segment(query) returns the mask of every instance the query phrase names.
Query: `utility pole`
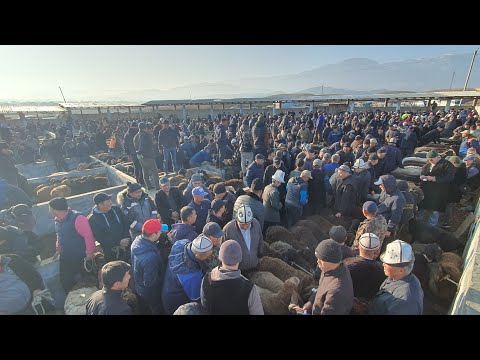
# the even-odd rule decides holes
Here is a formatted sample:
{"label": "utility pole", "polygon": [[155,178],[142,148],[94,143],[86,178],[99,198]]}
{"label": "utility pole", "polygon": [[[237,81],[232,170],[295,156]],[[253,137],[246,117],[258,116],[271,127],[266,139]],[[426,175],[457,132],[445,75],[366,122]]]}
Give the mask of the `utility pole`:
{"label": "utility pole", "polygon": [[472,59],[468,73],[466,81],[464,87],[463,91],[466,91],[468,83],[471,73],[474,63],[478,50],[477,48],[474,53]]}
{"label": "utility pole", "polygon": [[61,92],[63,99],[64,99],[64,103],[66,103],[66,101],[62,90],[60,86],[59,87],[59,88]]}
{"label": "utility pole", "polygon": [[452,77],[449,90],[453,89],[452,88],[453,81],[455,76],[455,72],[454,70]]}

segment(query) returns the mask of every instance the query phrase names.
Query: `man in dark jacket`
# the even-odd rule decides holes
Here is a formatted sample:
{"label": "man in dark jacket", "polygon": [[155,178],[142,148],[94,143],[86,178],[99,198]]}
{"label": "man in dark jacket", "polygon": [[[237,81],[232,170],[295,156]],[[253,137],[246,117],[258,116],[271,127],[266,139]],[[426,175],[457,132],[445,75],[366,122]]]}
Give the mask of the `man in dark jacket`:
{"label": "man in dark jacket", "polygon": [[264,188],[262,179],[255,179],[251,184],[250,188],[246,190],[246,194],[238,197],[235,202],[233,212],[233,218],[235,219],[237,215],[237,211],[241,206],[246,205],[250,206],[254,216],[258,221],[263,230],[265,215],[265,208],[263,204],[262,196]]}
{"label": "man in dark jacket", "polygon": [[357,159],[353,167],[355,172],[354,177],[357,182],[357,186],[360,198],[360,202],[363,204],[367,199],[370,192],[369,190],[372,183],[371,174],[366,168],[366,165],[363,159]]}
{"label": "man in dark jacket", "polygon": [[319,214],[321,208],[325,207],[326,203],[326,194],[324,177],[324,173],[322,170],[322,161],[319,159],[315,159],[313,162],[313,169],[311,172],[312,179],[308,183],[308,195],[307,210],[307,214],[312,215]]}
{"label": "man in dark jacket", "polygon": [[350,163],[350,165],[353,165],[355,161],[355,157],[353,153],[351,147],[351,143],[347,142],[343,145],[343,149],[337,152],[336,153],[340,156],[340,160],[339,164],[341,165],[345,163]]}
{"label": "man in dark jacket", "polygon": [[[158,169],[155,161],[156,153],[156,149],[154,149],[153,134],[153,128],[151,123],[140,122],[139,127],[139,132],[134,138],[138,135],[138,148],[136,147],[137,156],[142,166],[143,176],[147,189],[148,190],[155,188],[156,190],[160,190],[159,182]],[[151,182],[150,176],[154,177],[153,178],[153,185]]]}
{"label": "man in dark jacket", "polygon": [[201,233],[204,226],[205,226],[207,217],[208,216],[208,212],[211,207],[211,201],[205,198],[209,194],[204,191],[202,187],[195,187],[192,191],[193,200],[187,205],[193,208],[196,212],[197,217],[194,225],[197,233]]}
{"label": "man in dark jacket", "polygon": [[130,273],[131,266],[126,262],[117,260],[117,261],[108,262],[101,268],[101,281],[103,284],[103,289],[97,291],[86,301],[86,315],[132,315],[132,309],[122,297],[122,292],[128,287],[131,276]]}
{"label": "man in dark jacket", "polygon": [[342,262],[342,253],[341,246],[334,239],[328,239],[321,242],[314,251],[317,258],[318,265],[322,271],[316,293],[312,294],[308,302],[304,305],[303,310],[312,311],[312,315],[349,315],[352,308],[354,295],[352,280],[349,270]]}
{"label": "man in dark jacket", "polygon": [[142,229],[142,234],[136,237],[131,246],[131,261],[136,291],[139,297],[141,312],[145,314],[150,314],[157,315],[163,313],[161,297],[162,286],[164,278],[165,268],[160,252],[155,244],[159,239],[161,232],[161,222],[157,219],[151,219],[144,223]]}
{"label": "man in dark jacket", "polygon": [[414,149],[417,147],[418,141],[418,136],[413,127],[409,126],[400,141],[400,148],[402,157],[406,157],[410,156],[414,153]]}
{"label": "man in dark jacket", "polygon": [[248,187],[250,187],[254,179],[259,179],[263,181],[264,173],[264,165],[265,157],[261,154],[257,154],[255,157],[255,161],[251,163],[248,167],[245,180]]}
{"label": "man in dark jacket", "polygon": [[377,150],[377,154],[378,160],[377,164],[374,167],[376,176],[379,177],[386,174],[385,170],[386,166],[386,157],[387,151],[386,147],[381,147],[381,148]]}
{"label": "man in dark jacket", "polygon": [[211,239],[201,235],[192,241],[184,240],[180,240],[174,243],[169,256],[166,270],[165,279],[162,290],[162,303],[166,314],[172,315],[179,306],[194,301],[199,302],[202,279],[207,270],[206,266],[204,262],[211,256],[213,245]]}
{"label": "man in dark jacket", "polygon": [[220,227],[221,228],[223,228],[227,222],[224,217],[224,216],[226,209],[226,201],[222,200],[215,199],[211,204],[211,209],[209,210],[207,218],[206,223],[213,222],[217,223]]}
{"label": "man in dark jacket", "polygon": [[342,252],[342,259],[344,259],[355,256],[355,255],[351,247],[347,246],[345,243],[347,239],[347,232],[345,228],[343,226],[339,225],[340,226],[332,226],[330,229],[329,234],[330,238],[336,241],[336,242],[340,244]]}
{"label": "man in dark jacket", "polygon": [[387,151],[385,157],[385,165],[384,174],[389,174],[393,171],[399,167],[401,168],[403,167],[402,162],[402,158],[401,151],[396,146],[397,138],[391,138],[389,144],[385,147]]}
{"label": "man in dark jacket", "polygon": [[144,184],[143,177],[143,173],[142,168],[135,149],[133,140],[135,136],[139,131],[137,123],[133,121],[130,126],[124,137],[124,151],[132,160],[134,168],[134,175],[138,184]]}
{"label": "man in dark jacket", "polygon": [[13,153],[10,149],[8,144],[4,141],[0,141],[0,177],[6,180],[10,184],[14,186],[18,186],[18,171],[12,159]]}
{"label": "man in dark jacket", "polygon": [[25,204],[30,207],[33,205],[33,201],[23,190],[16,186],[8,184],[6,180],[0,177],[0,210],[7,209],[18,204]]}
{"label": "man in dark jacket", "polygon": [[141,230],[144,223],[145,222],[150,219],[154,219],[158,217],[158,212],[152,199],[146,194],[138,183],[133,183],[127,182],[127,189],[124,190],[117,195],[117,203],[121,208],[127,219],[129,224],[131,237],[133,239],[141,234]]}
{"label": "man in dark jacket", "polygon": [[34,242],[37,238],[33,238],[33,241],[30,241],[30,238],[27,233],[19,229],[18,227],[10,225],[0,226],[0,254],[15,254],[21,256],[25,260],[32,264],[34,264],[38,262],[37,256],[40,254],[40,249]]}
{"label": "man in dark jacket", "polygon": [[236,196],[232,192],[228,191],[223,183],[218,183],[214,185],[213,192],[215,199],[225,201],[225,208],[226,206],[225,213],[223,214],[223,218],[226,224],[228,222],[233,218],[233,210],[236,199]]}
{"label": "man in dark jacket", "polygon": [[357,256],[348,258],[343,260],[344,265],[348,267],[352,279],[354,294],[354,303],[352,312],[356,314],[366,314],[368,309],[368,302],[372,300],[386,277],[384,273],[382,264],[376,261],[380,253],[381,245],[379,238],[374,233],[365,233],[360,237],[359,246],[359,255]]}
{"label": "man in dark jacket", "polygon": [[129,261],[130,257],[128,251],[130,243],[129,224],[124,214],[118,205],[113,205],[111,200],[112,196],[105,193],[99,193],[94,196],[93,200],[95,204],[88,218],[91,229],[96,240],[101,244],[106,262],[117,260]]}
{"label": "man in dark jacket", "polygon": [[170,227],[180,218],[179,213],[180,209],[185,206],[187,203],[180,190],[176,187],[171,187],[170,180],[166,177],[161,177],[160,182],[161,190],[158,191],[155,196],[155,203],[157,210],[160,215],[163,224],[166,224]]}
{"label": "man in dark jacket", "polygon": [[[277,169],[282,171],[286,174],[289,172],[283,163],[280,157],[274,157],[273,162],[273,164],[266,167],[265,170],[263,178],[264,187],[265,186],[269,185],[272,181],[272,176],[276,173]],[[285,191],[285,185],[283,190]]]}
{"label": "man in dark jacket", "polygon": [[179,223],[172,224],[172,228],[171,233],[173,243],[178,240],[186,239],[192,242],[198,235],[198,234],[194,225],[196,221],[197,217],[196,210],[189,206],[184,206],[180,211],[180,216],[181,222]]}
{"label": "man in dark jacket", "polygon": [[160,151],[163,147],[164,163],[164,169],[167,173],[169,169],[168,164],[171,158],[171,160],[174,173],[177,171],[176,150],[179,144],[177,133],[170,125],[169,127],[169,121],[165,119],[164,124],[164,128],[159,132],[158,139],[158,146]]}
{"label": "man in dark jacket", "polygon": [[334,201],[334,211],[336,211],[335,217],[347,216],[351,216],[359,201],[359,196],[357,188],[357,184],[353,176],[351,175],[349,166],[343,165],[338,168],[337,175],[330,178],[330,183],[333,189]]}
{"label": "man in dark jacket", "polygon": [[379,185],[382,191],[380,195],[377,215],[382,215],[387,222],[387,229],[386,238],[392,236],[394,239],[396,231],[401,223],[402,215],[406,201],[402,192],[398,189],[395,177],[391,175],[382,175],[376,183],[375,181],[375,185]]}
{"label": "man in dark jacket", "polygon": [[209,191],[207,187],[203,184],[202,178],[202,174],[201,173],[197,173],[192,175],[188,185],[187,186],[183,192],[183,195],[187,203],[190,203],[192,199],[192,190],[197,187],[202,187],[205,193],[206,192],[207,193],[206,198],[211,201],[213,200],[212,195]]}
{"label": "man in dark jacket", "polygon": [[444,222],[441,228],[450,228],[450,222],[453,218],[454,206],[462,199],[461,187],[467,180],[467,171],[465,162],[462,162],[458,156],[453,156],[449,157],[449,162],[451,162],[454,168],[455,173],[453,181],[450,184],[447,203],[445,213]]}
{"label": "man in dark jacket", "polygon": [[[260,115],[257,121],[252,129],[253,147],[253,155],[262,154],[264,157],[267,156],[268,138],[268,132],[263,115]],[[263,177],[263,170],[262,175]]]}
{"label": "man in dark jacket", "polygon": [[440,136],[445,127],[443,123],[439,123],[436,128],[431,130],[427,133],[421,138],[420,145],[425,145],[431,142],[434,142],[435,144],[440,142]]}
{"label": "man in dark jacket", "polygon": [[450,188],[449,183],[455,178],[455,170],[452,164],[448,161],[441,158],[435,150],[431,150],[427,154],[428,163],[422,167],[420,179],[422,180],[421,187],[424,193],[424,198],[418,207],[428,213],[429,217],[428,221],[431,225],[436,226],[439,218],[439,212],[444,212],[448,201],[448,196]]}
{"label": "man in dark jacket", "polygon": [[215,129],[214,138],[215,138],[219,154],[219,158],[217,159],[217,163],[219,167],[223,167],[224,166],[223,161],[225,157],[227,150],[227,144],[228,140],[227,137],[227,133],[228,119],[226,118],[222,118],[220,124],[217,125]]}

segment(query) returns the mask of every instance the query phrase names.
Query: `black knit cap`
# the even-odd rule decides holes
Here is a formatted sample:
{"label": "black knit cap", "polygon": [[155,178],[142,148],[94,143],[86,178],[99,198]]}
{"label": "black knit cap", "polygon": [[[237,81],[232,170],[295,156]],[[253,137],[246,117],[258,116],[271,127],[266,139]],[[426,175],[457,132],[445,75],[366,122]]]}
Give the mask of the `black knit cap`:
{"label": "black knit cap", "polygon": [[56,197],[49,201],[49,207],[55,210],[62,211],[66,210],[68,209],[68,205],[67,200],[63,197]]}
{"label": "black knit cap", "polygon": [[331,263],[340,263],[343,257],[342,252],[341,245],[333,239],[326,239],[319,244],[315,250],[315,254],[317,258],[323,261]]}

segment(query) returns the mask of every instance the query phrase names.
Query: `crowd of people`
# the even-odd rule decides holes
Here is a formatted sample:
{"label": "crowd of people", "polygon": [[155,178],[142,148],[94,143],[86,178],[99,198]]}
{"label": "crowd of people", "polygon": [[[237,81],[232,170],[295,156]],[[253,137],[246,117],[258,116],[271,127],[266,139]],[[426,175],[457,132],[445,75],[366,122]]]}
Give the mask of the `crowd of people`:
{"label": "crowd of people", "polygon": [[[136,182],[131,183],[114,199],[107,193],[95,194],[91,213],[87,217],[70,208],[66,198],[54,198],[49,203],[57,237],[56,257],[60,260],[60,280],[67,294],[81,278],[87,263],[94,261],[95,241],[100,243],[106,263],[100,271],[103,287],[87,301],[86,314],[133,314],[120,295],[128,287],[132,288],[139,300],[141,314],[179,314],[194,301],[205,314],[264,314],[258,288],[248,279],[264,254],[264,241],[269,227],[282,226],[290,228],[299,220],[327,209],[337,218],[353,219],[350,229],[340,226],[330,229],[330,239],[322,241],[316,249],[318,289],[303,307],[293,307],[294,312],[313,314],[423,314],[423,291],[414,269],[415,257],[410,243],[397,239],[400,229],[414,217],[426,219],[432,226],[450,227],[454,208],[463,195],[477,186],[480,167],[480,121],[474,109],[452,110],[448,112],[389,113],[381,111],[360,113],[341,112],[337,114],[324,112],[241,115],[220,114],[202,119],[155,118],[84,121],[68,117],[66,123],[41,125],[30,123],[24,128],[2,126],[0,148],[0,214],[5,226],[0,227],[0,286],[5,289],[0,296],[0,313],[21,313],[46,287],[37,281],[34,286],[24,274],[35,273],[35,255],[21,262],[28,270],[16,271],[18,258],[35,251],[25,235],[33,230],[20,217],[31,219],[31,199],[15,163],[34,163],[42,157],[52,159],[59,170],[68,170],[64,158],[78,157],[82,162],[88,162],[88,156],[99,151],[129,156],[133,163]],[[427,162],[421,171],[420,184],[424,196],[420,198],[410,190],[407,181],[399,181],[392,174],[417,147],[439,142],[441,137],[458,139],[459,155],[446,158],[433,149],[426,154]],[[184,192],[171,185],[168,176],[159,177],[160,170],[167,173],[200,166],[206,162],[223,168],[237,164],[244,187],[233,192],[220,182],[210,191],[205,185],[201,174],[193,174]],[[9,200],[7,195],[13,188],[26,194],[25,200]],[[56,136],[39,142],[46,132]],[[152,199],[148,194],[149,190],[156,191]],[[353,235],[349,244],[346,233]]]}

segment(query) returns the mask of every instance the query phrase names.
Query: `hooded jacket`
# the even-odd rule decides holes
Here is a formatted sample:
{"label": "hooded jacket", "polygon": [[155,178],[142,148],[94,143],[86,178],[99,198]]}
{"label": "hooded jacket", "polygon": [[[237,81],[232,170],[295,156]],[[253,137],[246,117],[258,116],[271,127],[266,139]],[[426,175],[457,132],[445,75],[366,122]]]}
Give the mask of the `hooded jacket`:
{"label": "hooded jacket", "polygon": [[172,241],[174,242],[180,240],[186,239],[190,241],[193,241],[198,235],[198,234],[195,229],[195,226],[189,224],[181,223],[175,223],[177,224],[172,224]]}
{"label": "hooded jacket", "polygon": [[149,306],[153,314],[160,314],[161,294],[165,270],[165,265],[162,261],[161,255],[156,245],[149,240],[145,239],[140,235],[133,242],[131,246],[131,261],[136,290],[138,294]]}
{"label": "hooded jacket", "polygon": [[381,177],[385,191],[382,192],[380,196],[378,208],[377,215],[382,215],[386,219],[389,233],[391,232],[401,223],[403,211],[406,203],[406,200],[402,192],[398,189],[395,177],[391,175],[385,175]]}
{"label": "hooded jacket", "polygon": [[130,197],[127,188],[117,195],[117,201],[123,212],[126,217],[127,223],[135,237],[140,233],[141,233],[144,222],[148,220],[157,218],[158,213],[155,204],[145,192],[143,193],[138,201]]}
{"label": "hooded jacket", "polygon": [[184,304],[194,301],[200,301],[200,292],[202,279],[205,272],[201,262],[196,259],[191,249],[191,242],[187,240],[178,240],[172,247],[168,260],[162,291],[162,303],[166,314],[171,315],[175,312],[178,307]]}
{"label": "hooded jacket", "polygon": [[248,187],[250,187],[254,179],[258,178],[259,179],[263,181],[264,172],[264,165],[259,165],[254,161],[248,166],[246,174],[246,182]]}

